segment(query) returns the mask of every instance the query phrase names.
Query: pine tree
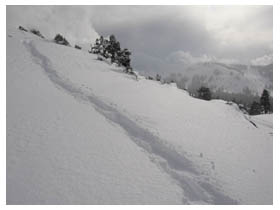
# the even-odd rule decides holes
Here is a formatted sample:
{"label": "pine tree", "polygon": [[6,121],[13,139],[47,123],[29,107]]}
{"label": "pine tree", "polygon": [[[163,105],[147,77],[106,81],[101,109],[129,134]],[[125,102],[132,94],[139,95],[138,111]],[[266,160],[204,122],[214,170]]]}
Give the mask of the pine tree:
{"label": "pine tree", "polygon": [[209,88],[203,86],[197,91],[198,93],[198,98],[206,100],[211,100],[211,93]]}
{"label": "pine tree", "polygon": [[269,92],[265,89],[264,88],[262,95],[260,99],[260,103],[263,108],[265,113],[269,113],[271,111],[271,107],[269,97]]}
{"label": "pine tree", "polygon": [[54,41],[58,44],[60,44],[68,46],[71,45],[69,43],[62,35],[58,34],[57,34],[54,39]]}
{"label": "pine tree", "polygon": [[252,115],[257,115],[262,113],[262,108],[261,104],[255,101],[254,101],[251,106],[250,109],[249,114]]}
{"label": "pine tree", "polygon": [[19,30],[21,30],[27,32],[28,32],[28,30],[21,26],[19,26]]}
{"label": "pine tree", "polygon": [[131,68],[130,65],[130,60],[129,56],[131,55],[131,52],[127,49],[126,48],[122,50],[119,53],[118,60],[120,64],[121,65],[125,67],[126,67],[126,71]]}
{"label": "pine tree", "polygon": [[159,81],[161,81],[161,77],[158,73],[156,76],[156,80]]}
{"label": "pine tree", "polygon": [[109,54],[111,58],[111,61],[112,63],[115,62],[116,56],[117,56],[117,52],[120,51],[120,44],[117,40],[116,42],[116,39],[114,35],[111,35],[109,39],[109,41],[108,45],[106,49]]}
{"label": "pine tree", "polygon": [[134,73],[131,66],[130,65],[130,58],[131,52],[127,49],[126,48],[122,50],[120,46],[120,44],[116,39],[114,35],[111,35],[108,40],[102,37],[101,35],[100,39],[96,39],[94,46],[89,51],[89,53],[93,53],[101,55],[106,58],[110,58],[112,63],[114,62],[121,66],[125,67],[125,72],[128,73]]}
{"label": "pine tree", "polygon": [[45,37],[41,34],[39,30],[35,29],[31,29],[30,32],[44,39]]}

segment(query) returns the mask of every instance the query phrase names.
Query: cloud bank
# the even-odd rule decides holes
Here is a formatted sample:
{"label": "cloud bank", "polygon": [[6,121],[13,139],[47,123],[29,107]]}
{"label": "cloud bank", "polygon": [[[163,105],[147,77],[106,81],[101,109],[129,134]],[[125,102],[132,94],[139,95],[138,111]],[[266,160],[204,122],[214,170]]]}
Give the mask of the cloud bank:
{"label": "cloud bank", "polygon": [[120,42],[122,47],[130,48],[132,52],[132,65],[139,70],[147,71],[151,68],[158,68],[157,70],[166,63],[176,61],[186,63],[209,61],[218,61],[228,63],[235,63],[252,64],[257,65],[272,62],[273,46],[273,21],[272,6],[7,6],[7,25],[24,25],[30,27],[36,27],[45,35],[52,38],[57,33],[61,33],[72,43],[93,43],[97,36],[101,35],[106,36],[114,34]]}
{"label": "cloud bank", "polygon": [[254,65],[258,65],[262,66],[267,65],[273,63],[273,55],[271,54],[267,55],[265,55],[261,57],[251,60],[251,64]]}
{"label": "cloud bank", "polygon": [[[150,56],[163,57],[173,52],[180,51],[189,52],[194,56],[202,56],[205,54],[226,59],[233,59],[248,63],[251,59],[272,53],[272,32],[273,26],[272,15],[272,6],[102,6],[98,8],[98,16],[102,17],[102,21],[97,18],[92,18],[92,24],[99,33],[107,35],[113,33],[126,45],[135,52],[148,54]],[[103,16],[103,11],[106,11]]]}

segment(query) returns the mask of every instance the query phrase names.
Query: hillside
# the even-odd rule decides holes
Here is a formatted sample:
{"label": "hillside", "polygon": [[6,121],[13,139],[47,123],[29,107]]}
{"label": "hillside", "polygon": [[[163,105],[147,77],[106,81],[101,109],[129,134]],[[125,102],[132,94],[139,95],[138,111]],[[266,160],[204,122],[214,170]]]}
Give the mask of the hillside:
{"label": "hillside", "polygon": [[[256,66],[252,65],[250,66],[239,64],[228,64],[220,62],[208,61],[202,62],[189,63],[182,58],[181,59],[177,57],[173,58],[172,57],[165,60],[156,60],[140,54],[140,61],[137,61],[138,57],[133,57],[137,64],[135,67],[145,75],[154,77],[156,74],[160,74],[168,82],[172,80],[177,81],[176,83],[184,89],[188,89],[189,91],[194,92],[203,85],[209,87],[212,92],[217,92],[235,93],[248,95],[248,92],[253,95],[261,95],[263,89],[269,90],[270,94],[273,95],[273,63],[265,66]],[[153,71],[153,69],[161,69],[161,72]],[[148,63],[144,66],[137,63],[139,63]]]}
{"label": "hillside", "polygon": [[[272,73],[273,69],[272,65],[263,67],[259,66],[232,65],[228,64],[209,62],[211,63],[199,63],[186,68],[185,75],[190,78],[186,85],[190,89],[196,88],[198,84],[205,84],[215,91],[219,89],[226,92],[239,93],[246,93],[247,89],[253,94],[261,95],[263,89],[268,89],[272,94],[272,82],[273,84]],[[263,69],[268,68],[265,70]]]}
{"label": "hillside", "polygon": [[272,204],[273,183],[272,176],[272,116],[265,116],[265,124],[261,118],[251,118],[243,114],[236,106],[227,104],[221,100],[204,101],[190,97],[187,93],[174,86],[147,80],[140,76],[137,81],[133,76],[123,73],[121,68],[98,60],[95,55],[69,47],[58,45],[47,39],[42,39],[32,34],[7,27],[7,204],[14,204]]}

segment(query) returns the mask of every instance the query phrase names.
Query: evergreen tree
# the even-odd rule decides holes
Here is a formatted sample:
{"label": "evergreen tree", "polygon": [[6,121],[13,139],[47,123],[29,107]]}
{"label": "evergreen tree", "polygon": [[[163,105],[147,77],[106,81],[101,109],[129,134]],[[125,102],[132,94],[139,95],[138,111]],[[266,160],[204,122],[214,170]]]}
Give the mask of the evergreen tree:
{"label": "evergreen tree", "polygon": [[69,43],[62,35],[58,34],[57,34],[54,39],[54,41],[58,44],[60,44],[68,46],[71,45]]}
{"label": "evergreen tree", "polygon": [[100,46],[102,46],[101,50],[102,48],[101,54],[103,57],[108,58],[110,57],[108,53],[108,49],[109,41],[106,39],[105,38],[102,45]]}
{"label": "evergreen tree", "polygon": [[99,39],[97,38],[93,47],[92,46],[91,44],[91,51],[90,49],[89,53],[99,54],[102,55],[103,53],[104,45],[103,47],[104,39],[102,35]]}
{"label": "evergreen tree", "polygon": [[134,73],[131,66],[130,65],[130,58],[131,52],[127,49],[121,49],[120,44],[116,39],[114,35],[110,35],[109,40],[103,38],[103,36],[100,37],[100,39],[96,39],[95,44],[88,53],[93,53],[101,55],[106,58],[110,58],[112,63],[114,62],[121,66],[125,67],[125,72],[128,73]]}
{"label": "evergreen tree", "polygon": [[31,29],[30,32],[44,39],[44,36],[41,34],[39,30],[35,29]]}
{"label": "evergreen tree", "polygon": [[197,91],[198,93],[198,98],[206,100],[211,100],[211,93],[209,88],[203,86]]}
{"label": "evergreen tree", "polygon": [[110,56],[111,60],[111,62],[115,62],[115,59],[117,55],[117,52],[121,51],[120,50],[120,44],[117,40],[116,42],[116,39],[114,35],[111,35],[109,39],[109,41],[108,45],[106,49]]}
{"label": "evergreen tree", "polygon": [[81,50],[83,48],[78,45],[73,46],[77,49]]}
{"label": "evergreen tree", "polygon": [[21,30],[27,32],[28,32],[28,30],[21,26],[19,26],[19,30]]}
{"label": "evergreen tree", "polygon": [[265,113],[269,113],[271,110],[271,106],[269,96],[269,92],[265,89],[264,88],[262,95],[260,99],[260,103],[263,108],[263,109]]}
{"label": "evergreen tree", "polygon": [[100,39],[97,38],[95,42],[94,46],[90,45],[91,47],[91,51],[90,49],[89,53],[99,54],[100,52]]}
{"label": "evergreen tree", "polygon": [[262,113],[262,108],[261,104],[255,101],[254,101],[251,106],[249,113],[251,115],[257,115]]}
{"label": "evergreen tree", "polygon": [[156,76],[156,80],[159,81],[161,81],[161,77],[158,73]]}
{"label": "evergreen tree", "polygon": [[130,64],[130,60],[129,56],[131,55],[131,52],[127,49],[126,48],[122,50],[118,53],[118,60],[119,64],[125,67],[126,69],[127,72],[131,67]]}

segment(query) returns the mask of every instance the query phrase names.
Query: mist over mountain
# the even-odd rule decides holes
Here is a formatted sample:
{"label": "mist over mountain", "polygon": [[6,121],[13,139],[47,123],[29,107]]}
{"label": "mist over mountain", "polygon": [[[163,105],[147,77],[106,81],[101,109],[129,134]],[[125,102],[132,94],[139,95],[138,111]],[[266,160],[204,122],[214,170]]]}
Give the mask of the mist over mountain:
{"label": "mist over mountain", "polygon": [[[134,60],[135,68],[144,75],[155,77],[156,74],[160,74],[166,82],[176,81],[180,88],[189,90],[190,91],[194,91],[203,85],[209,87],[213,91],[222,91],[230,93],[246,93],[247,95],[248,90],[254,95],[261,95],[263,89],[268,89],[271,94],[273,94],[273,63],[266,65],[249,65],[234,63],[225,63],[222,61],[208,61],[207,58],[201,59],[194,62],[187,62],[183,60],[175,60],[171,58],[165,60],[157,59],[148,56],[136,54]],[[146,66],[140,65],[146,60]]]}

